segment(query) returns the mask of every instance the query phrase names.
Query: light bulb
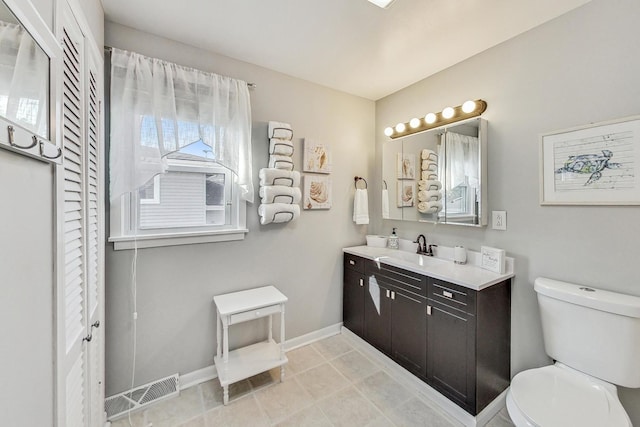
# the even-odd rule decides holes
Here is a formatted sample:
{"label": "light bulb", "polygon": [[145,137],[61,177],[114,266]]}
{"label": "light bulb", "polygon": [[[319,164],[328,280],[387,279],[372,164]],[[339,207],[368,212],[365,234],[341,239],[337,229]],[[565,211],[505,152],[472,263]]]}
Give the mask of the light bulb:
{"label": "light bulb", "polygon": [[411,128],[413,129],[417,128],[420,124],[420,120],[417,118],[412,118],[409,123]]}
{"label": "light bulb", "polygon": [[474,111],[476,109],[476,105],[475,101],[467,100],[469,101],[464,102],[462,106],[462,111],[465,113],[470,113]]}
{"label": "light bulb", "polygon": [[389,137],[393,134],[393,128],[391,127],[386,127],[384,131],[384,134]]}
{"label": "light bulb", "polygon": [[445,107],[447,108],[443,109],[442,114],[443,118],[448,119],[452,118],[454,114],[454,109],[451,107]]}
{"label": "light bulb", "polygon": [[395,130],[399,133],[401,133],[405,131],[406,127],[404,123],[399,123],[395,126]]}
{"label": "light bulb", "polygon": [[428,124],[433,124],[436,120],[436,115],[433,113],[428,113],[425,117],[425,122]]}

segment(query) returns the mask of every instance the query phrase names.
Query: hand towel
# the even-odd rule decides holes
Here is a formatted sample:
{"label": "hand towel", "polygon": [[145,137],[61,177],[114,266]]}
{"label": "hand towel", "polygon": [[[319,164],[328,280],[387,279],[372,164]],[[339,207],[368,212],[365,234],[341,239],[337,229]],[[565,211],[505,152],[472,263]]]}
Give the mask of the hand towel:
{"label": "hand towel", "polygon": [[[436,180],[425,180],[424,183],[424,190],[439,190],[442,188],[442,184],[440,181]],[[420,190],[423,190],[423,188],[420,188]],[[419,182],[423,182],[424,181],[419,181]]]}
{"label": "hand towel", "polygon": [[300,214],[300,207],[296,204],[275,203],[273,204],[260,204],[258,208],[258,213],[260,217],[260,224],[265,225],[271,223],[279,223],[288,222],[297,219]]}
{"label": "hand towel", "polygon": [[388,219],[389,217],[389,201],[388,188],[387,190],[386,188],[382,190],[382,218],[384,219]]}
{"label": "hand towel", "polygon": [[269,168],[284,169],[282,170],[292,171],[294,166],[291,156],[285,156],[273,154],[269,156]]}
{"label": "hand towel", "polygon": [[437,180],[437,178],[438,178],[436,173],[432,171],[425,171],[421,172],[421,180]]}
{"label": "hand towel", "polygon": [[367,189],[356,189],[354,198],[354,202],[353,221],[357,224],[369,224],[368,205],[368,196]]}
{"label": "hand towel", "polygon": [[432,150],[427,149],[423,149],[421,152],[421,160],[430,160],[436,162],[438,161],[438,155]]}
{"label": "hand towel", "polygon": [[270,168],[263,168],[259,170],[260,186],[271,185],[282,185],[292,187],[300,187],[300,173],[297,171],[288,171],[280,169]]}
{"label": "hand towel", "polygon": [[277,185],[275,186],[261,186],[259,192],[262,204],[275,203],[298,204],[301,199],[301,193],[300,188]]}
{"label": "hand towel", "polygon": [[275,138],[271,138],[270,143],[269,154],[274,154],[288,156],[292,156],[294,151],[294,147],[292,142],[284,139]]}
{"label": "hand towel", "polygon": [[436,162],[429,160],[422,160],[422,162],[421,167],[422,171],[430,171],[437,172],[438,167]]}
{"label": "hand towel", "polygon": [[418,192],[418,200],[421,202],[438,201],[441,199],[441,195],[440,191],[436,190],[423,190]]}
{"label": "hand towel", "polygon": [[269,138],[278,138],[285,139],[290,141],[293,136],[293,132],[290,124],[286,123],[273,121],[269,121],[268,128],[268,134]]}
{"label": "hand towel", "polygon": [[434,201],[430,202],[419,202],[417,207],[419,212],[422,213],[437,213],[441,211],[442,209],[442,203],[439,201]]}

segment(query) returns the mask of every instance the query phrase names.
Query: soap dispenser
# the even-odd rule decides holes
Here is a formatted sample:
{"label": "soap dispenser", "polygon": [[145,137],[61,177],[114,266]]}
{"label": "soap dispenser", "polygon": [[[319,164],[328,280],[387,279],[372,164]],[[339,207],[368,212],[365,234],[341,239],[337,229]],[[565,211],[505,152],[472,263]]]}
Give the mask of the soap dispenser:
{"label": "soap dispenser", "polygon": [[392,233],[389,237],[388,240],[388,248],[393,249],[398,249],[399,247],[399,239],[396,233],[396,228],[393,228]]}

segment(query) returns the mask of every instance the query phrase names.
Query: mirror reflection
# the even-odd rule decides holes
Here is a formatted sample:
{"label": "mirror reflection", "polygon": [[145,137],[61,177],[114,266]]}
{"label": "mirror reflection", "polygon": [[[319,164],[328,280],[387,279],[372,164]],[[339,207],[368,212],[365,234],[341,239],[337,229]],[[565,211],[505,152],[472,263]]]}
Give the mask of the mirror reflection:
{"label": "mirror reflection", "polygon": [[389,201],[389,213],[386,219],[429,222],[478,226],[486,225],[486,121],[477,118],[387,142],[383,147],[383,178],[387,186]]}
{"label": "mirror reflection", "polygon": [[22,26],[4,3],[0,3],[0,115],[12,122],[45,139],[49,139],[49,95],[49,59],[42,49]]}

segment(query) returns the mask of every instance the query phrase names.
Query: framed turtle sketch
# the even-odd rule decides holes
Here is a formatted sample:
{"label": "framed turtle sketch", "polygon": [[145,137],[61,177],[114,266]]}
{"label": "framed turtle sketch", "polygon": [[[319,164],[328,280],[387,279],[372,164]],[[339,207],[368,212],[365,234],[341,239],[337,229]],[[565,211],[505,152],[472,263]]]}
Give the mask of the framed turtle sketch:
{"label": "framed turtle sketch", "polygon": [[330,177],[325,175],[304,175],[303,202],[303,209],[307,210],[312,209],[330,209],[332,204],[331,183]]}
{"label": "framed turtle sketch", "polygon": [[640,205],[640,115],[570,129],[552,132],[541,135],[540,154],[540,205]]}
{"label": "framed turtle sketch", "polygon": [[326,144],[318,143],[311,139],[305,138],[304,142],[303,161],[303,171],[305,172],[322,173],[327,174],[331,173],[332,164],[330,147]]}

